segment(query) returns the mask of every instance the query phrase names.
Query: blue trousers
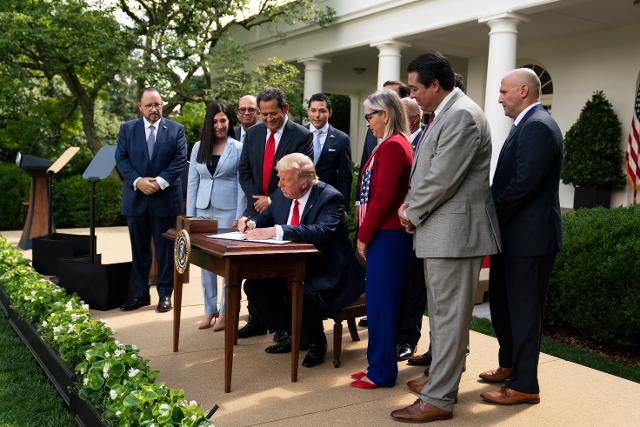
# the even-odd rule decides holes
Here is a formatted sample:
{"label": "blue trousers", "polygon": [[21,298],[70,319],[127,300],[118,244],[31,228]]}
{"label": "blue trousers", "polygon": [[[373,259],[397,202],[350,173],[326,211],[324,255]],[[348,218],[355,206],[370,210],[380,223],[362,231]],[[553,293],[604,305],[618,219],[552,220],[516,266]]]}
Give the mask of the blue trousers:
{"label": "blue trousers", "polygon": [[379,230],[374,236],[367,249],[366,280],[365,284],[366,294],[366,308],[368,324],[368,345],[367,352],[368,364],[367,377],[378,386],[392,387],[395,385],[398,371],[397,365],[396,338],[399,323],[401,302],[407,277],[409,272],[413,256],[412,251],[412,236],[401,230]]}

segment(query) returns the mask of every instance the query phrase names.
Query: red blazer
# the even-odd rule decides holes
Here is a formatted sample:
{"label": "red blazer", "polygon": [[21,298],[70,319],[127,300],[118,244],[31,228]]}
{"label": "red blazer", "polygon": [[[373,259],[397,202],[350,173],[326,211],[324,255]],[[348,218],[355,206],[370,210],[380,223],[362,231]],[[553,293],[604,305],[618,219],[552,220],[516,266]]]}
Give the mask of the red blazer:
{"label": "red blazer", "polygon": [[[362,169],[364,172],[373,158],[374,163],[371,173],[371,180],[368,205],[365,217],[359,227],[358,240],[368,245],[376,232],[380,229],[387,230],[403,230],[397,212],[408,191],[410,174],[413,160],[411,146],[407,139],[400,133],[395,133],[381,143],[380,143]],[[361,178],[358,186],[360,190],[361,184]]]}

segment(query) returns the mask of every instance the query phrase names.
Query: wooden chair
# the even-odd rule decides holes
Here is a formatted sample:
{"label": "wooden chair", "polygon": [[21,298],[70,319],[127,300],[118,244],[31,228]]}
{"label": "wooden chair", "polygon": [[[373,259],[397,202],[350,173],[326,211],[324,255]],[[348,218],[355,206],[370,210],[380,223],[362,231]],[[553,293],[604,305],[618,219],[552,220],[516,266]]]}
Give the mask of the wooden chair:
{"label": "wooden chair", "polygon": [[342,338],[343,328],[342,323],[345,319],[347,322],[352,341],[360,341],[355,320],[355,319],[366,315],[365,295],[363,293],[357,300],[340,311],[332,315],[326,317],[334,320],[333,343],[333,363],[335,368],[338,368],[341,364],[340,356],[341,357]]}

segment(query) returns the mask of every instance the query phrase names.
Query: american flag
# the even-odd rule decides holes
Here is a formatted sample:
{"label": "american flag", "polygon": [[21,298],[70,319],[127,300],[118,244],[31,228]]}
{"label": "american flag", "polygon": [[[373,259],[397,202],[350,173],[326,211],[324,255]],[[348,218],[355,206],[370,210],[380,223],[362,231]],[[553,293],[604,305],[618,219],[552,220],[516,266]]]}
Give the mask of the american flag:
{"label": "american flag", "polygon": [[359,210],[359,224],[362,224],[366,214],[369,196],[370,190],[371,178],[372,170],[375,158],[374,159],[373,154],[365,169],[362,176],[360,194],[361,194]]}
{"label": "american flag", "polygon": [[631,188],[635,190],[640,188],[640,116],[640,82],[639,82],[635,101],[634,112],[631,125],[631,131],[628,137],[628,142],[626,152],[625,154],[627,174]]}

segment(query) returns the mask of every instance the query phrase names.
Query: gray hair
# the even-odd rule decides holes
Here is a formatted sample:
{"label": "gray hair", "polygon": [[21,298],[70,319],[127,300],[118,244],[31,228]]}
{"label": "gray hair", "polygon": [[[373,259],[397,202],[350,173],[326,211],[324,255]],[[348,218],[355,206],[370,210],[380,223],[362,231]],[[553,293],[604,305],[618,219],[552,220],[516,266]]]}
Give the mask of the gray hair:
{"label": "gray hair", "polygon": [[275,168],[279,171],[287,171],[294,170],[298,172],[299,178],[307,180],[311,185],[315,185],[319,182],[313,162],[307,155],[300,153],[292,153],[282,157],[277,163]]}
{"label": "gray hair", "polygon": [[401,99],[401,101],[405,108],[406,114],[407,112],[408,117],[412,117],[418,115],[422,116],[422,111],[419,105],[415,99],[409,97],[405,97]]}
{"label": "gray hair", "polygon": [[386,126],[383,140],[387,138],[395,132],[401,132],[408,140],[409,131],[409,127],[406,113],[399,96],[395,91],[384,89],[375,92],[367,97],[363,103],[363,106],[372,110],[378,110],[387,112],[389,119]]}

